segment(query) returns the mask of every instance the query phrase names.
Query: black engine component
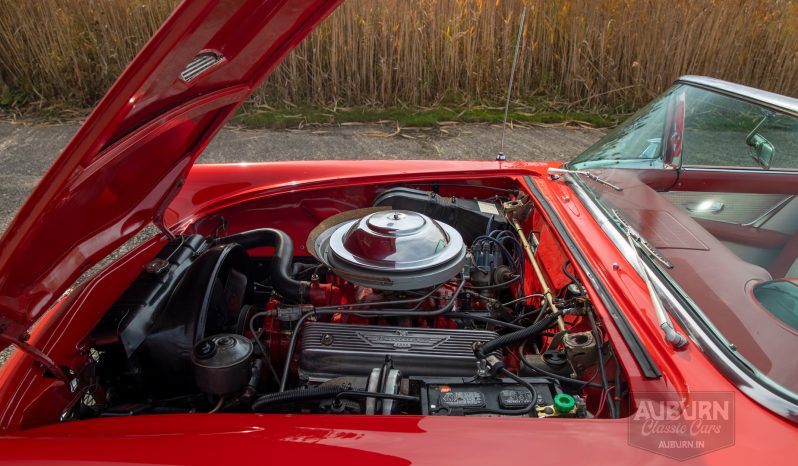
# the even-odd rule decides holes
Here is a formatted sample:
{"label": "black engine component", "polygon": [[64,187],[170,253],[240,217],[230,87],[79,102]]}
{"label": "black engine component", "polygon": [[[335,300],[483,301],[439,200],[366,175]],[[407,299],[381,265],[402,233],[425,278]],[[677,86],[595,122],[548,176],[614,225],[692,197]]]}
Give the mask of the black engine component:
{"label": "black engine component", "polygon": [[119,335],[128,356],[128,365],[144,392],[157,399],[194,391],[191,358],[195,344],[206,336],[229,332],[235,329],[238,315],[244,303],[251,298],[253,284],[248,281],[249,257],[244,249],[236,243],[211,247],[202,252],[179,279],[167,304],[140,314],[130,314],[131,322],[137,322],[136,332],[122,330]]}
{"label": "black engine component", "polygon": [[[422,415],[467,415],[471,411],[482,414],[493,411],[506,413],[507,410],[526,408],[532,400],[532,393],[525,387],[510,379],[437,378],[411,378],[411,385],[419,384],[420,388]],[[546,378],[524,378],[523,380],[532,385],[537,393],[536,405],[547,406],[552,404],[555,396],[561,392],[559,386]],[[536,412],[533,408],[526,416],[536,416]]]}
{"label": "black engine component", "polygon": [[231,394],[243,390],[248,384],[251,372],[251,360],[253,353],[253,346],[251,341],[243,336],[232,334],[220,334],[203,339],[195,345],[192,360],[194,368],[194,379],[197,387],[205,393],[222,396]]}
{"label": "black engine component", "polygon": [[253,301],[252,267],[246,250],[266,246],[274,246],[275,250],[270,276],[276,290],[283,296],[300,301],[307,299],[307,283],[291,278],[290,273],[293,257],[293,242],[283,231],[272,229],[259,229],[214,240],[197,235],[182,236],[168,243],[110,309],[90,337],[95,347],[103,352],[101,367],[106,368],[125,364],[128,372],[103,369],[100,374],[116,387],[114,392],[125,398],[124,392],[143,395],[134,398],[163,399],[197,390],[192,371],[192,353],[195,345],[206,336],[240,332],[243,327],[239,320],[252,313],[241,310]]}
{"label": "black engine component", "polygon": [[506,264],[507,260],[503,254],[501,245],[494,241],[481,241],[472,243],[471,251],[473,260],[469,265],[469,274],[471,282],[477,286],[490,286],[509,282],[513,276],[512,269]]}
{"label": "black engine component", "polygon": [[[573,371],[570,363],[564,351],[560,350],[548,350],[541,354],[529,354],[523,355],[526,363],[521,365],[519,374],[523,376],[539,374],[543,371],[553,373],[560,376],[569,377]],[[541,370],[536,371],[537,367]]]}
{"label": "black engine component", "polygon": [[139,388],[133,391],[154,399],[162,399],[181,394],[195,392],[191,361],[194,345],[206,336],[234,331],[241,306],[252,298],[253,285],[248,278],[250,271],[249,257],[243,247],[233,244],[215,246],[200,236],[184,236],[169,243],[111,308],[92,335],[95,345],[106,352],[104,359],[118,359],[120,344],[126,359],[128,374],[133,375],[129,385]]}
{"label": "black engine component", "polygon": [[479,201],[462,198],[441,196],[433,192],[400,187],[387,190],[375,199],[373,206],[388,206],[395,210],[406,210],[421,213],[435,220],[448,224],[458,231],[466,243],[470,244],[477,237],[485,234],[489,223],[492,230],[499,230],[508,229],[507,220],[500,214],[496,203]]}
{"label": "black engine component", "polygon": [[285,297],[295,302],[307,302],[309,282],[294,280],[291,275],[294,248],[292,239],[283,231],[271,228],[261,228],[220,238],[218,242],[222,244],[238,244],[247,250],[262,247],[274,247],[274,256],[271,262],[270,277],[275,288]]}
{"label": "black engine component", "polygon": [[169,300],[180,279],[208,244],[201,235],[191,235],[172,240],[161,251],[147,266],[108,311],[90,337],[95,345],[101,348],[109,347],[122,341],[127,355],[134,353],[150,332],[154,315],[161,311]]}

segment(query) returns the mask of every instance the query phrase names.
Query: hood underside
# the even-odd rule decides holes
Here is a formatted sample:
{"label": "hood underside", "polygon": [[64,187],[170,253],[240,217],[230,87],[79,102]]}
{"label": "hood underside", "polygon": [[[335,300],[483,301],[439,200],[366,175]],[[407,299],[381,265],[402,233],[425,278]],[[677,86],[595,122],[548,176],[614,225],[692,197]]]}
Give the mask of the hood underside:
{"label": "hood underside", "polygon": [[151,222],[158,222],[165,208],[179,191],[190,168],[213,137],[251,93],[298,43],[341,2],[337,0],[221,0],[182,2],[121,75],[39,183],[0,240],[0,332],[18,338],[84,272]]}

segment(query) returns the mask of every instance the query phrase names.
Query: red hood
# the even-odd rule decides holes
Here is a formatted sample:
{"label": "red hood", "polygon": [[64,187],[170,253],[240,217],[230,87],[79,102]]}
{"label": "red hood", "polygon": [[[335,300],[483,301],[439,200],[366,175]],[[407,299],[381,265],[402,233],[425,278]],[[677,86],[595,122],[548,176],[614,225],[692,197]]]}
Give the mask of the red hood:
{"label": "red hood", "polygon": [[[0,240],[0,332],[18,338],[80,275],[151,222],[156,221],[176,194],[195,160],[224,123],[259,84],[304,37],[339,4],[341,0],[211,0],[182,2],[117,80],[37,186]],[[217,63],[191,79],[181,74],[198,68],[190,65],[200,55],[218,57]]]}

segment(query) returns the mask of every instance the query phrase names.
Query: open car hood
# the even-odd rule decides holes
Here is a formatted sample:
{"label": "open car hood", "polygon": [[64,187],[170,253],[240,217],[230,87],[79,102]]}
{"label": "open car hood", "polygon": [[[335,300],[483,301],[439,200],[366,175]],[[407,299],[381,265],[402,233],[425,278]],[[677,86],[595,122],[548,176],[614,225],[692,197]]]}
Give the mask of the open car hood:
{"label": "open car hood", "polygon": [[339,4],[341,0],[237,0],[183,1],[124,71],[36,187],[0,240],[0,333],[19,338],[44,311],[51,307],[79,276],[150,223],[159,221],[161,214],[180,189],[189,169],[215,134],[256,87],[305,36]]}

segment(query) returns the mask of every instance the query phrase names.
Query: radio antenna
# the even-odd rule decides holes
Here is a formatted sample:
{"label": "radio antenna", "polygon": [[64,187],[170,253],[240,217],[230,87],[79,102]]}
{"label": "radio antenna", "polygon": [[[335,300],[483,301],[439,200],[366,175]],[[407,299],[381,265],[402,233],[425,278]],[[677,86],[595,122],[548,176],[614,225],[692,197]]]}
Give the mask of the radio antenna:
{"label": "radio antenna", "polygon": [[519,24],[518,32],[513,59],[511,66],[511,72],[509,80],[503,119],[501,139],[499,152],[496,158],[497,161],[505,161],[506,157],[504,151],[504,146],[507,121],[515,71],[525,24],[525,18],[527,7],[525,3],[521,13]]}

